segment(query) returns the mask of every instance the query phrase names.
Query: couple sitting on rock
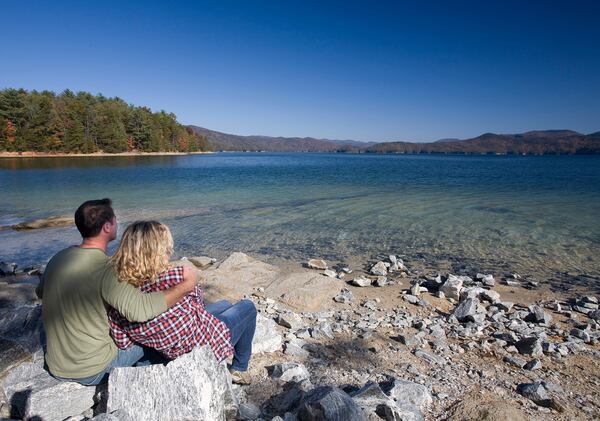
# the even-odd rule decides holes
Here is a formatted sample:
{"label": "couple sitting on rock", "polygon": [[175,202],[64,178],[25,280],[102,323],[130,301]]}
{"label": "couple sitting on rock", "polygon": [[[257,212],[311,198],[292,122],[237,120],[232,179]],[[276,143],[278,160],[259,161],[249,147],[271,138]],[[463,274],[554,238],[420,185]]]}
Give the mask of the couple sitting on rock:
{"label": "couple sitting on rock", "polygon": [[69,247],[55,255],[48,264],[37,291],[42,299],[43,319],[47,338],[46,363],[50,373],[58,379],[78,382],[85,385],[95,385],[105,382],[113,368],[148,364],[173,359],[201,345],[209,345],[217,360],[222,361],[233,355],[229,368],[234,383],[248,383],[247,372],[256,322],[256,309],[251,301],[243,300],[233,305],[224,300],[204,306],[199,272],[191,263],[173,267],[169,262],[173,249],[173,240],[168,227],[156,221],[136,222],[127,227],[114,257],[107,256],[107,244],[117,237],[117,221],[109,199],[86,201],[75,212],[75,223],[83,238],[81,245]]}

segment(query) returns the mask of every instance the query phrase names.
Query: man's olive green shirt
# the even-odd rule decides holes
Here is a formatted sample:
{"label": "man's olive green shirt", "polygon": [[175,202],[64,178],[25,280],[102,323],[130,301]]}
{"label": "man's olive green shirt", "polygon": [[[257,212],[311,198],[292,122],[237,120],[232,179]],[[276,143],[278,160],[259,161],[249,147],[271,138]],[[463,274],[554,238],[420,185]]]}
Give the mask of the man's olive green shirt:
{"label": "man's olive green shirt", "polygon": [[70,247],[60,252],[52,258],[48,264],[39,289],[42,295],[43,320],[46,333],[47,343],[46,362],[51,373],[59,377],[72,378],[82,378],[92,376],[102,372],[117,355],[117,348],[109,334],[107,306],[112,306],[130,321],[143,322],[151,319],[168,309],[163,292],[145,294],[127,283],[118,281],[116,273],[108,262],[108,256],[100,249],[90,248]]}

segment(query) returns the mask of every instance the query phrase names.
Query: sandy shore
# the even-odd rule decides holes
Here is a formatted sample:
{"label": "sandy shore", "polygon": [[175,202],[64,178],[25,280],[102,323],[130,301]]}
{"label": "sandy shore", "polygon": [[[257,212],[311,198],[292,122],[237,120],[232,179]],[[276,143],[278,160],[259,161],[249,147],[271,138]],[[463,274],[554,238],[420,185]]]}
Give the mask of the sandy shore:
{"label": "sandy shore", "polygon": [[85,154],[86,153],[54,153],[34,152],[30,151],[28,152],[0,152],[0,158],[18,158],[61,157],[92,157],[115,156],[159,156],[182,155],[207,154],[214,152],[205,151],[201,152],[191,152],[187,153],[183,152],[131,152],[115,153],[97,152]]}

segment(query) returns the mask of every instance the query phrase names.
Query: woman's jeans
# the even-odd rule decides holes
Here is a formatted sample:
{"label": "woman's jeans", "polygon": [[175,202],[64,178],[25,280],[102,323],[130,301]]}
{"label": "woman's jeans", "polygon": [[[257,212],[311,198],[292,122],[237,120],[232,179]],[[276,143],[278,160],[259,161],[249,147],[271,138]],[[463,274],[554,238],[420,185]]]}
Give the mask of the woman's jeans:
{"label": "woman's jeans", "polygon": [[74,381],[84,385],[97,385],[106,382],[110,373],[114,368],[121,367],[126,367],[148,365],[159,362],[161,358],[157,352],[149,348],[135,344],[125,350],[119,349],[117,355],[103,371],[95,375],[84,378],[65,378],[54,376],[56,379],[67,381]]}
{"label": "woman's jeans", "polygon": [[205,310],[213,315],[226,324],[231,334],[231,342],[234,348],[234,357],[231,365],[231,369],[239,371],[247,371],[252,351],[252,341],[255,333],[257,312],[253,302],[249,300],[242,300],[233,305],[229,302],[224,300],[205,305]]}

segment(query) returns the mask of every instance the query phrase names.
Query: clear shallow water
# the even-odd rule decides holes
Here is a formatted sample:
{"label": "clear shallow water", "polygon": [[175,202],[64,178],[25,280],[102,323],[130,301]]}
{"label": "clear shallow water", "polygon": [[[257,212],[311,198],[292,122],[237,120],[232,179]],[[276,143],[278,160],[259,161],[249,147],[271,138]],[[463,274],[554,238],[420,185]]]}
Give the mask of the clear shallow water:
{"label": "clear shallow water", "polygon": [[[323,257],[333,261],[363,262],[379,253],[395,253],[433,265],[439,261],[451,261],[454,267],[465,265],[502,273],[512,271],[536,275],[540,280],[588,275],[583,281],[594,284],[600,275],[600,157],[588,156],[539,157],[392,155],[226,153],[185,156],[0,159],[0,226],[48,216],[72,214],[81,201],[91,198],[112,197],[122,227],[138,218],[158,218],[172,228],[178,253],[188,255],[205,253],[221,257],[234,250],[298,261],[313,257]],[[0,259],[15,261],[23,265],[43,262],[64,246],[79,242],[76,230],[70,227],[26,232],[0,231]]]}

